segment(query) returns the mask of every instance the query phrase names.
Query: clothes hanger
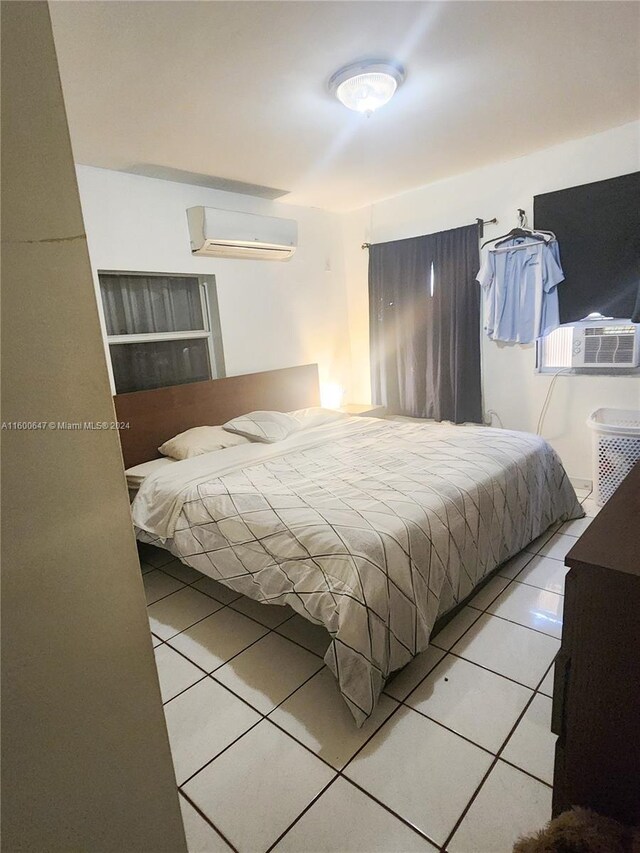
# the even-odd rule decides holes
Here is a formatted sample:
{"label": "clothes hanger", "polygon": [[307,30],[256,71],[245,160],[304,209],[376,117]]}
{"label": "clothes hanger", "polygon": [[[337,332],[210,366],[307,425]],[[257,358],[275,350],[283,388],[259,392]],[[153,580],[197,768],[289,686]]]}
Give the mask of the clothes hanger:
{"label": "clothes hanger", "polygon": [[549,236],[551,240],[555,240],[557,239],[555,233],[551,231],[540,229],[535,229],[535,233]]}
{"label": "clothes hanger", "polygon": [[[517,248],[532,245],[541,242],[549,243],[556,236],[551,232],[545,232],[538,230],[533,230],[526,227],[527,221],[526,212],[522,209],[518,209],[518,217],[519,225],[506,234],[491,239],[482,244],[481,249],[493,242],[496,248],[500,247],[502,243],[512,239],[528,237],[535,242],[519,244],[519,246],[508,248]],[[545,234],[549,235],[549,239],[545,239]]]}
{"label": "clothes hanger", "polygon": [[[545,243],[550,242],[540,233],[524,228],[514,228],[503,238],[499,238],[495,245],[496,248],[501,247],[504,243],[513,239],[522,238],[528,238],[538,243],[543,242]],[[517,246],[512,246],[511,248],[517,248]],[[521,245],[530,245],[528,244],[518,244]]]}

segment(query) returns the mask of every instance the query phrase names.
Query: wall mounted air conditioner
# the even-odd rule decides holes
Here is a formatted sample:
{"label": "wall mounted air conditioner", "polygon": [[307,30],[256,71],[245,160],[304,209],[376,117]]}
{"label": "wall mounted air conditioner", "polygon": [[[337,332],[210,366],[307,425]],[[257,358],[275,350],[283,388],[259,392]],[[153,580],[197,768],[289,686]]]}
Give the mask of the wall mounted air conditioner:
{"label": "wall mounted air conditioner", "polygon": [[297,244],[297,221],[199,206],[187,209],[192,254],[215,257],[258,260],[288,260],[294,254]]}
{"label": "wall mounted air conditioner", "polygon": [[626,320],[617,320],[609,318],[588,318],[582,321],[560,326],[543,339],[542,362],[541,367],[546,368],[566,367],[596,369],[634,369],[640,365],[640,325]]}

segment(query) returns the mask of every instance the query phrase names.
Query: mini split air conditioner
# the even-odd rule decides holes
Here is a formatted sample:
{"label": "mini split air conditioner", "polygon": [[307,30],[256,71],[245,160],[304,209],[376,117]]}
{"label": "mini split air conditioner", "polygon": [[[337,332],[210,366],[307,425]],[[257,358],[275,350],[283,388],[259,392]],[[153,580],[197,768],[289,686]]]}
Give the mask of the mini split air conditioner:
{"label": "mini split air conditioner", "polygon": [[192,254],[206,256],[229,258],[259,260],[288,260],[294,254],[297,244],[297,223],[293,220],[270,217],[198,206],[187,209]]}
{"label": "mini split air conditioner", "polygon": [[588,318],[584,320],[561,326],[547,336],[543,343],[543,367],[564,367],[596,369],[634,369],[640,365],[640,325],[627,320],[619,320],[608,318]]}

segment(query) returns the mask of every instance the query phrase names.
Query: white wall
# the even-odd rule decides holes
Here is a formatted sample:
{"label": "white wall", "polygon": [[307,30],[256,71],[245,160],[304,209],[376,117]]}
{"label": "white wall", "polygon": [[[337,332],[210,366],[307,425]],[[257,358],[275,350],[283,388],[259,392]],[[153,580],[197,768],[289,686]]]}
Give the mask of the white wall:
{"label": "white wall", "polygon": [[[315,362],[319,363],[321,382],[334,382],[346,386],[349,380],[349,348],[340,217],[336,214],[187,185],[90,167],[76,167],[94,277],[98,269],[216,274],[227,375],[232,375]],[[186,216],[187,207],[199,205],[297,219],[300,246],[289,262],[230,260],[191,256]]]}
{"label": "white wall", "polygon": [[[640,123],[632,123],[586,138],[572,141],[528,156],[491,166],[409,192],[346,215],[343,230],[352,366],[352,399],[369,401],[367,253],[360,248],[362,242],[381,242],[448,229],[470,223],[480,216],[486,219],[497,217],[499,224],[487,227],[485,238],[500,235],[516,225],[517,208],[525,208],[532,222],[534,195],[633,172],[640,169]],[[559,376],[557,380],[544,428],[544,435],[561,455],[570,476],[591,479],[590,438],[584,419],[598,406],[640,407],[640,380],[636,377]],[[551,377],[534,373],[535,355],[534,345],[505,345],[483,338],[484,410],[495,409],[507,428],[535,431],[537,420]]]}

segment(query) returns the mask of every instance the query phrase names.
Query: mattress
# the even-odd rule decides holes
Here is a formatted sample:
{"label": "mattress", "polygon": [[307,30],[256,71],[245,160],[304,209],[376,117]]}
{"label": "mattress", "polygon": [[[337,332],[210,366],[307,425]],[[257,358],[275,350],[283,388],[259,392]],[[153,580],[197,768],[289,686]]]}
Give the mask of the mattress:
{"label": "mattress", "polygon": [[557,454],[542,438],[531,434],[487,428],[349,417],[337,423],[303,431],[273,445],[245,445],[179,462],[145,479],[131,508],[138,538],[165,548],[197,570],[260,602],[290,606],[311,622],[323,625],[332,637],[325,659],[358,726],[370,716],[388,677],[427,647],[435,620],[467,597],[489,572],[514,555],[555,522],[584,515]]}

